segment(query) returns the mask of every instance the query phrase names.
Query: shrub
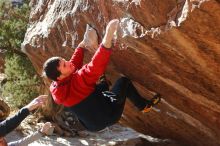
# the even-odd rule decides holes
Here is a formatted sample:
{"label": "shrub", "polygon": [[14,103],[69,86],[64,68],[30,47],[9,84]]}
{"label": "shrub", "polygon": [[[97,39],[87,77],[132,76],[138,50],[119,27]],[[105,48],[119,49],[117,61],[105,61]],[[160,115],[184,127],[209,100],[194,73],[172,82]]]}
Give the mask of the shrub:
{"label": "shrub", "polygon": [[5,69],[5,73],[7,77],[7,81],[5,85],[4,83],[3,90],[3,97],[7,97],[6,100],[13,106],[19,107],[19,108],[25,105],[30,102],[33,98],[37,96],[40,90],[41,81],[37,75],[31,63],[28,59],[28,58],[14,54],[12,55],[7,55],[6,58]]}
{"label": "shrub", "polygon": [[20,47],[24,37],[28,24],[29,17],[30,11],[27,3],[24,3],[23,6],[19,7],[20,8],[16,7],[13,8],[9,0],[1,0],[0,3],[0,43],[0,49],[11,53],[17,53],[21,55],[23,53],[21,52],[20,51]]}
{"label": "shrub", "polygon": [[32,99],[38,95],[42,81],[41,81],[27,56],[21,51],[20,47],[24,37],[28,24],[28,19],[30,11],[28,7],[27,1],[25,1],[24,5],[20,7],[12,7],[10,1],[6,0],[1,0],[0,3],[0,42],[0,49],[5,52],[5,69],[4,71],[7,77],[7,82],[3,85],[2,90],[2,94],[11,106],[19,107],[19,108],[29,103]]}

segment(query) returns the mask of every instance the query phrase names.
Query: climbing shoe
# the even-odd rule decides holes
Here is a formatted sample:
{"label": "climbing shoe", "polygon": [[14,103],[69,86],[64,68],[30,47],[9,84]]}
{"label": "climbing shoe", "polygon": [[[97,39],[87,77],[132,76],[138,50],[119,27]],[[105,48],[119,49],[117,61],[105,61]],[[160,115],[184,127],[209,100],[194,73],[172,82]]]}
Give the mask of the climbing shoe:
{"label": "climbing shoe", "polygon": [[146,106],[142,111],[142,113],[146,113],[150,111],[151,110],[153,106],[157,105],[160,101],[161,99],[161,95],[158,93],[155,95],[154,96],[149,102]]}

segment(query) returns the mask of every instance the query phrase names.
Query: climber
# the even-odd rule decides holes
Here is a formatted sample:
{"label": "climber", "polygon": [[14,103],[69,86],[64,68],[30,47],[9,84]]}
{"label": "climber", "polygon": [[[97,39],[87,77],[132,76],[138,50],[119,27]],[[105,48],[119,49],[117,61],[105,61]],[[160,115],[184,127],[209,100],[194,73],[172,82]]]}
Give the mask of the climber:
{"label": "climber", "polygon": [[150,100],[145,99],[140,96],[130,80],[126,77],[122,77],[117,80],[111,91],[109,91],[109,85],[106,80],[102,80],[100,84],[96,84],[99,78],[104,72],[109,62],[112,51],[111,47],[114,33],[117,29],[120,20],[114,19],[109,22],[106,28],[106,32],[102,41],[100,45],[89,63],[82,66],[83,62],[83,56],[85,47],[91,50],[98,46],[98,39],[96,31],[92,27],[87,27],[83,40],[78,46],[71,58],[70,61],[66,61],[64,58],[58,57],[54,57],[50,58],[44,63],[43,68],[43,75],[52,80],[53,81],[50,87],[50,91],[54,100],[57,104],[61,104],[68,108],[77,116],[79,120],[87,130],[92,131],[98,131],[103,129],[116,123],[120,118],[122,114],[124,108],[126,96],[130,99],[140,111],[144,112],[148,112],[155,105],[160,101],[159,93]]}

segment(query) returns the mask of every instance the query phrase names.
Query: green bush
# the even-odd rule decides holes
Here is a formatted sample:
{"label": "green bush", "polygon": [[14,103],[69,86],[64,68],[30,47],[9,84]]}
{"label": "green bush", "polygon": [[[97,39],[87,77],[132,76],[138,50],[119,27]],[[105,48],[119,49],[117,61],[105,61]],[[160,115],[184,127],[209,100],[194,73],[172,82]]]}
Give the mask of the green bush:
{"label": "green bush", "polygon": [[5,66],[5,73],[7,77],[7,80],[6,84],[4,84],[2,93],[5,98],[9,104],[15,107],[21,108],[22,107],[28,103],[35,97],[39,94],[40,89],[41,81],[37,75],[31,63],[28,59],[28,58],[14,54],[12,55],[7,55],[5,61],[6,61]]}
{"label": "green bush", "polygon": [[27,3],[24,3],[24,5],[22,7],[18,8],[17,7],[13,8],[9,0],[0,0],[0,45],[0,49],[8,52],[21,54],[20,53],[20,47],[22,42],[24,38],[25,33],[28,25],[30,10]]}
{"label": "green bush", "polygon": [[3,97],[7,100],[10,105],[20,108],[28,103],[35,97],[39,94],[40,86],[42,82],[38,76],[31,63],[27,56],[22,52],[20,47],[25,35],[26,30],[28,25],[28,19],[30,11],[28,7],[28,1],[25,1],[24,5],[20,7],[12,7],[11,3],[7,0],[0,0],[0,49],[5,52],[5,68],[4,72],[7,77],[7,82],[3,85],[2,89],[2,93]]}

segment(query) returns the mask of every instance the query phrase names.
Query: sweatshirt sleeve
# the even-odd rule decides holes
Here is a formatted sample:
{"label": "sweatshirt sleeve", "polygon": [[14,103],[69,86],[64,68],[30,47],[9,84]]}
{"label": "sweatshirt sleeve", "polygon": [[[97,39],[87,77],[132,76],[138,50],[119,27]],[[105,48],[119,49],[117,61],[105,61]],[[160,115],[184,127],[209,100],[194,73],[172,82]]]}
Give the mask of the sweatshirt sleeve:
{"label": "sweatshirt sleeve", "polygon": [[8,143],[8,146],[29,146],[27,145],[39,139],[43,136],[38,130],[37,132],[36,132],[32,134],[17,141],[15,141]]}
{"label": "sweatshirt sleeve", "polygon": [[103,45],[100,45],[100,46],[97,50],[89,63],[84,65],[78,72],[79,76],[85,81],[87,85],[91,85],[96,84],[96,83],[99,78],[104,72],[107,66],[110,59],[110,56],[113,50],[105,48]]}
{"label": "sweatshirt sleeve", "polygon": [[7,134],[14,130],[30,113],[28,109],[27,108],[23,108],[17,112],[13,117],[8,118],[0,123],[0,137],[3,137]]}
{"label": "sweatshirt sleeve", "polygon": [[70,60],[71,63],[78,69],[80,69],[81,68],[83,64],[84,50],[83,48],[79,47],[80,48],[76,48]]}

